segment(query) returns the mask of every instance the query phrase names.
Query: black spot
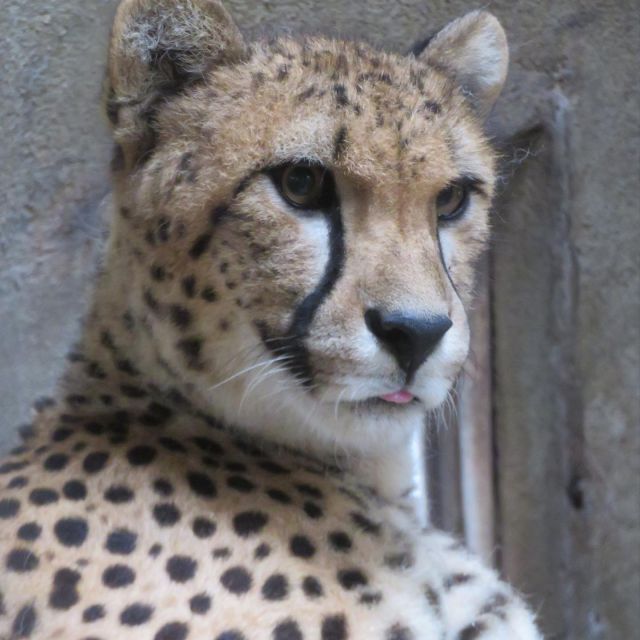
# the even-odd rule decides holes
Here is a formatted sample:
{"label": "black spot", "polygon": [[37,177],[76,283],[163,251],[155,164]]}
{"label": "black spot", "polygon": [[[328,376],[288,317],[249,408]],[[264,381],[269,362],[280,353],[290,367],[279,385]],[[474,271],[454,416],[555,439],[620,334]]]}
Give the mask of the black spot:
{"label": "black spot", "polygon": [[65,468],[68,464],[69,458],[66,454],[56,453],[52,454],[46,458],[43,464],[45,470],[50,471],[59,471]]}
{"label": "black spot", "polygon": [[153,427],[160,426],[170,419],[173,414],[173,411],[167,407],[156,402],[154,400],[148,404],[145,412],[140,415],[139,422],[145,426]]}
{"label": "black spot", "polygon": [[272,574],[263,584],[261,591],[263,598],[267,600],[281,600],[287,597],[289,591],[289,587],[287,579],[283,574]]}
{"label": "black spot", "polygon": [[374,592],[372,593],[362,593],[359,598],[359,603],[370,606],[371,605],[375,605],[379,604],[382,600],[382,594],[379,592]]}
{"label": "black spot", "polygon": [[141,466],[150,464],[155,458],[157,454],[156,450],[152,447],[145,445],[139,445],[130,449],[127,453],[127,458],[130,464],[134,466]]}
{"label": "black spot", "polygon": [[306,501],[303,505],[303,509],[307,516],[313,519],[317,519],[321,518],[324,514],[323,509],[315,503],[310,501]]}
{"label": "black spot", "polygon": [[440,608],[440,596],[438,592],[434,588],[429,585],[424,585],[424,594],[428,602],[432,608],[439,612]]}
{"label": "black spot", "polygon": [[246,640],[245,636],[241,632],[234,630],[227,630],[216,636],[215,640]]}
{"label": "black spot", "polygon": [[126,384],[120,385],[120,389],[123,395],[129,398],[136,399],[143,398],[147,396],[147,392],[143,389],[134,385]]}
{"label": "black spot", "polygon": [[196,517],[193,522],[192,527],[194,535],[199,538],[207,538],[211,536],[215,533],[216,529],[216,524],[208,518],[200,517]]}
{"label": "black spot", "polygon": [[290,473],[290,470],[275,462],[270,460],[260,461],[259,465],[261,468],[270,473],[278,475],[285,475]]}
{"label": "black spot", "polygon": [[385,555],[384,560],[385,566],[395,570],[405,570],[410,568],[415,563],[410,552],[398,552]]}
{"label": "black spot", "polygon": [[443,582],[444,588],[448,590],[454,587],[466,584],[473,580],[473,576],[469,574],[463,573],[456,573],[458,574],[453,574],[445,578]]}
{"label": "black spot", "polygon": [[171,580],[175,582],[182,583],[186,582],[194,577],[197,567],[197,563],[192,557],[181,555],[174,555],[168,559],[165,568]]}
{"label": "black spot", "polygon": [[143,295],[143,299],[148,308],[152,311],[156,313],[159,311],[160,305],[157,299],[153,295],[149,289],[145,289]]}
{"label": "black spot", "polygon": [[15,618],[12,627],[12,634],[11,638],[29,638],[34,630],[37,620],[37,615],[35,607],[32,605],[25,605],[20,609]]}
{"label": "black spot", "polygon": [[347,636],[347,625],[345,617],[342,615],[335,615],[331,616],[327,616],[323,619],[321,629],[321,640],[346,640]]}
{"label": "black spot", "polygon": [[212,554],[213,558],[218,559],[224,559],[230,557],[232,551],[227,547],[218,547],[213,549]]}
{"label": "black spot", "polygon": [[304,592],[306,596],[313,599],[316,598],[321,597],[325,594],[322,586],[318,579],[312,576],[308,576],[303,579],[302,587]]}
{"label": "black spot", "polygon": [[315,91],[315,87],[311,86],[299,94],[297,95],[296,100],[301,103],[305,101],[313,95]]}
{"label": "black spot", "polygon": [[185,308],[179,305],[174,304],[169,307],[169,312],[170,318],[174,325],[180,329],[184,329],[188,327],[192,320],[191,313]]}
{"label": "black spot", "polygon": [[184,355],[187,361],[187,366],[190,368],[197,369],[202,366],[200,355],[203,343],[202,337],[189,337],[181,340],[177,342],[176,346]]}
{"label": "black spot", "polygon": [[164,479],[160,478],[155,480],[153,484],[153,488],[155,492],[162,496],[166,497],[172,494],[174,490],[172,484],[168,481]]}
{"label": "black spot", "polygon": [[29,496],[29,499],[31,503],[37,506],[42,506],[57,502],[59,498],[58,493],[52,489],[44,488],[37,488],[32,490]]}
{"label": "black spot", "polygon": [[230,592],[239,595],[248,592],[252,585],[252,580],[251,576],[247,570],[240,566],[235,566],[225,571],[222,575],[220,579],[221,584]]}
{"label": "black spot", "polygon": [[86,486],[82,481],[78,480],[68,480],[63,486],[62,490],[63,494],[67,499],[72,500],[81,500],[85,498],[87,494]]}
{"label": "black spot", "polygon": [[94,622],[102,618],[106,615],[104,607],[101,605],[93,605],[88,607],[83,611],[82,618],[83,622],[88,623]]}
{"label": "black spot", "polygon": [[128,606],[120,613],[120,624],[128,626],[138,626],[144,624],[151,618],[154,608],[148,605],[140,603],[135,603]]}
{"label": "black spot", "polygon": [[329,534],[328,538],[331,548],[339,552],[348,552],[352,547],[352,541],[350,537],[345,532],[341,531],[334,531]]}
{"label": "black spot", "polygon": [[181,516],[181,514],[177,507],[172,503],[159,503],[153,507],[153,517],[160,526],[171,526],[177,523]]}
{"label": "black spot", "polygon": [[158,439],[158,443],[162,446],[169,451],[174,452],[186,453],[188,451],[186,447],[176,439],[169,437],[163,436]]}
{"label": "black spot", "polygon": [[107,375],[103,368],[96,362],[90,362],[86,368],[87,375],[93,378],[103,380],[107,377]]}
{"label": "black spot", "polygon": [[198,237],[192,245],[189,251],[189,256],[193,259],[197,259],[201,257],[209,247],[212,237],[212,233],[203,233]]}
{"label": "black spot", "polygon": [[153,280],[158,281],[164,281],[167,275],[165,268],[160,265],[153,264],[150,270],[150,274]]}
{"label": "black spot", "polygon": [[39,560],[37,556],[28,549],[18,548],[14,548],[6,555],[5,565],[8,570],[20,573],[28,572],[36,569],[39,565]]}
{"label": "black spot", "polygon": [[225,462],[224,467],[229,471],[241,473],[247,472],[247,467],[244,463],[229,461],[231,462]]}
{"label": "black spot", "polygon": [[233,489],[242,493],[248,493],[253,491],[257,486],[244,477],[239,475],[232,475],[227,478],[227,486]]}
{"label": "black spot", "polygon": [[362,514],[358,512],[352,512],[350,515],[353,522],[359,530],[371,535],[379,536],[381,532],[381,528],[380,524],[374,522]]}
{"label": "black spot", "polygon": [[271,548],[266,543],[262,543],[254,550],[254,558],[259,560],[265,558],[269,556],[271,552]]}
{"label": "black spot", "polygon": [[33,541],[37,539],[40,535],[42,530],[41,526],[35,522],[29,522],[21,525],[17,532],[17,537],[22,540],[27,541]]}
{"label": "black spot", "polygon": [[79,572],[66,568],[55,571],[52,590],[49,596],[49,606],[55,609],[67,610],[77,603],[79,599],[77,588],[78,583],[82,577]]}
{"label": "black spot", "polygon": [[423,104],[423,108],[427,111],[437,115],[437,114],[441,113],[442,109],[441,105],[435,101],[427,100]]}
{"label": "black spot", "polygon": [[303,535],[295,535],[290,540],[289,548],[292,555],[298,557],[307,559],[312,557],[315,553],[316,549],[314,545],[309,538]]}
{"label": "black spot", "polygon": [[295,621],[289,619],[280,623],[274,628],[272,636],[273,640],[303,640],[303,636],[298,625]]}
{"label": "black spot", "polygon": [[336,99],[336,103],[337,103],[339,107],[343,107],[348,106],[349,102],[347,95],[345,86],[341,84],[335,84],[333,87],[333,91]]}
{"label": "black spot", "polygon": [[20,508],[20,502],[17,500],[12,498],[8,499],[4,499],[0,500],[0,519],[4,519],[13,518],[18,512]]}
{"label": "black spot", "polygon": [[54,532],[59,542],[63,545],[69,547],[74,547],[81,546],[84,542],[87,536],[88,530],[88,525],[85,519],[78,518],[64,518],[57,521],[54,527]]}
{"label": "black spot", "polygon": [[388,629],[385,636],[385,640],[412,640],[414,636],[410,630],[406,627],[399,624],[395,624]]}
{"label": "black spot", "polygon": [[211,478],[205,474],[198,472],[188,472],[187,477],[189,485],[193,492],[200,496],[207,498],[214,498],[217,494],[215,485]]}
{"label": "black spot", "polygon": [[126,587],[134,582],[135,578],[135,573],[129,566],[121,564],[115,564],[117,565],[112,565],[105,569],[102,575],[102,581],[105,586],[113,589]]}
{"label": "black spot", "polygon": [[113,530],[108,536],[104,547],[111,553],[125,555],[132,553],[135,549],[136,545],[137,535],[131,531],[125,528]]}
{"label": "black spot", "polygon": [[211,455],[218,456],[224,455],[225,451],[218,443],[208,438],[199,436],[201,437],[193,437],[192,440],[203,452]]}
{"label": "black spot", "polygon": [[66,396],[66,400],[68,404],[75,406],[87,405],[91,401],[86,396],[79,394],[71,394]]}
{"label": "black spot", "polygon": [[337,578],[342,587],[347,590],[351,590],[368,584],[368,581],[365,575],[358,569],[353,568],[351,569],[339,570],[337,574]]}
{"label": "black spot", "polygon": [[129,502],[133,499],[134,495],[133,491],[128,487],[124,485],[113,485],[106,490],[103,497],[109,502],[116,504],[120,504]]}
{"label": "black spot", "polygon": [[98,452],[92,452],[86,456],[83,462],[83,466],[84,470],[88,473],[96,473],[102,470],[105,466],[109,457],[109,453],[100,451]]}
{"label": "black spot", "polygon": [[215,302],[217,298],[217,293],[212,287],[208,286],[202,289],[201,298],[207,302]]}
{"label": "black spot", "polygon": [[52,441],[57,442],[61,442],[67,439],[72,435],[73,431],[70,429],[63,427],[61,427],[54,430],[52,434]]}
{"label": "black spot", "polygon": [[0,466],[0,474],[3,475],[16,471],[18,471],[26,467],[28,463],[24,461],[18,461],[16,462],[9,462],[5,463]]}
{"label": "black spot", "polygon": [[334,138],[333,153],[333,157],[336,161],[340,160],[343,156],[346,150],[347,140],[347,130],[346,126],[341,126],[337,131]]}
{"label": "black spot", "polygon": [[163,243],[167,242],[169,240],[170,224],[171,224],[169,219],[161,215],[158,219],[156,231],[156,235],[159,241]]}
{"label": "black spot", "polygon": [[193,613],[201,615],[207,613],[211,606],[211,597],[204,593],[200,593],[192,597],[189,602],[190,609]]}
{"label": "black spot", "polygon": [[301,493],[312,498],[318,499],[322,499],[323,497],[321,490],[314,486],[306,483],[300,483],[296,485],[296,489]]}
{"label": "black spot", "polygon": [[233,521],[233,526],[236,533],[238,536],[245,538],[258,534],[264,527],[268,521],[267,515],[258,511],[245,511],[234,516]]}
{"label": "black spot", "polygon": [[191,275],[182,279],[181,283],[182,289],[185,294],[188,298],[193,298],[195,295],[195,287],[196,281],[195,276]]}
{"label": "black spot", "polygon": [[481,636],[487,629],[486,625],[482,622],[478,621],[466,627],[460,631],[456,640],[475,640]]}
{"label": "black spot", "polygon": [[155,543],[150,548],[148,554],[152,557],[157,557],[162,551],[162,545]]}
{"label": "black spot", "polygon": [[116,366],[118,370],[122,372],[131,376],[138,376],[140,373],[133,365],[129,360],[125,359],[120,359],[116,361]]}
{"label": "black spot", "polygon": [[154,637],[154,640],[183,640],[187,637],[188,631],[188,627],[186,624],[178,622],[171,622],[161,627]]}
{"label": "black spot", "polygon": [[18,489],[23,487],[28,484],[28,479],[23,476],[17,476],[12,478],[7,485],[7,489]]}

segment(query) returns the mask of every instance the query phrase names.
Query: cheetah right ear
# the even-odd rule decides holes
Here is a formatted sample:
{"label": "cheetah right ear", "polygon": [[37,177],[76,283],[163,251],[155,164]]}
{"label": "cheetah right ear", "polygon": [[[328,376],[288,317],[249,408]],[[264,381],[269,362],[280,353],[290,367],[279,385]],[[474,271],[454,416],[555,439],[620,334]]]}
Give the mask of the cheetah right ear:
{"label": "cheetah right ear", "polygon": [[[107,113],[115,129],[126,129],[125,137],[135,136],[142,123],[136,121],[153,103],[180,92],[200,80],[209,69],[219,65],[235,63],[243,59],[247,50],[243,38],[226,9],[216,0],[122,0],[116,13],[109,47]],[[125,110],[133,110],[121,122],[120,117]]]}
{"label": "cheetah right ear", "polygon": [[491,14],[485,11],[473,11],[458,19],[451,22],[433,36],[414,46],[411,52],[420,60],[441,68],[460,86],[479,116],[483,118],[487,116],[498,96],[506,79],[509,57],[506,35],[498,20]]}

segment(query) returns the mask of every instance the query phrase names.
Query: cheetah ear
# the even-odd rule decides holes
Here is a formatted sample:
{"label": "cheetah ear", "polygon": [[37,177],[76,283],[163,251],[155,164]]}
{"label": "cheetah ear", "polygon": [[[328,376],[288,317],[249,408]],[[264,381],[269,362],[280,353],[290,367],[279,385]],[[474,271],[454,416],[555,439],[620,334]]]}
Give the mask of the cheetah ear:
{"label": "cheetah ear", "polygon": [[493,106],[504,84],[507,72],[509,56],[506,35],[499,21],[490,13],[481,10],[471,12],[460,18],[451,22],[433,36],[415,46],[412,52],[418,59],[427,63],[442,67],[447,74],[453,76],[467,95],[481,117],[486,117]]}
{"label": "cheetah ear", "polygon": [[118,123],[119,111],[138,105],[138,116],[152,104],[170,95],[174,95],[200,80],[207,71],[215,66],[237,62],[244,58],[247,50],[241,34],[227,11],[217,0],[122,0],[117,10],[112,30],[108,61],[107,114],[116,128],[124,125],[130,136],[136,128],[135,114],[129,114],[124,123]]}

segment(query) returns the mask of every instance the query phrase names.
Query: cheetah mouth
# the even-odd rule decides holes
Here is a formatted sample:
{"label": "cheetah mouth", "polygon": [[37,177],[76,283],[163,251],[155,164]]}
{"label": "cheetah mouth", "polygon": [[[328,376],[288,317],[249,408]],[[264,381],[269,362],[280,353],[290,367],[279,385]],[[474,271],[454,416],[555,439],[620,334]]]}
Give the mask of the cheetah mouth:
{"label": "cheetah mouth", "polygon": [[421,400],[409,392],[404,392],[408,395],[402,401],[386,399],[387,397],[400,392],[394,392],[394,394],[386,394],[383,396],[376,396],[354,401],[345,401],[341,403],[353,411],[362,412],[362,411],[391,412],[398,413],[415,407],[422,404]]}

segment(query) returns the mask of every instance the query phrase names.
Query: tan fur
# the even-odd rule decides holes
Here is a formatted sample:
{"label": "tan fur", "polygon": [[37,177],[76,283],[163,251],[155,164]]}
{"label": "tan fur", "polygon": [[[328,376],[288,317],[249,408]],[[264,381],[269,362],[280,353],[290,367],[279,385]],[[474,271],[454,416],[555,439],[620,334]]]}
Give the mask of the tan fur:
{"label": "tan fur", "polygon": [[[223,6],[210,0],[125,0],[117,12],[110,49],[107,106],[114,134],[114,220],[92,307],[55,404],[36,417],[36,435],[0,468],[4,488],[0,503],[2,556],[0,638],[273,639],[538,639],[529,613],[506,585],[442,534],[420,527],[401,499],[410,487],[410,444],[428,411],[444,401],[467,354],[468,332],[465,309],[473,288],[473,264],[488,235],[487,212],[494,184],[493,153],[482,131],[482,120],[504,81],[507,56],[504,34],[494,17],[476,12],[447,27],[417,59],[379,52],[365,45],[317,38],[246,44]],[[303,384],[290,369],[290,359],[269,346],[285,337],[298,308],[323,280],[337,254],[328,218],[295,211],[282,199],[267,172],[272,166],[311,160],[331,170],[339,197],[345,259],[303,336],[311,378]],[[367,329],[363,313],[373,307],[449,317],[454,324],[409,384],[419,402],[401,408],[368,401],[405,385],[396,362]],[[464,175],[483,183],[462,219],[439,227],[434,203],[440,190]],[[213,523],[205,535],[197,517]]]}

